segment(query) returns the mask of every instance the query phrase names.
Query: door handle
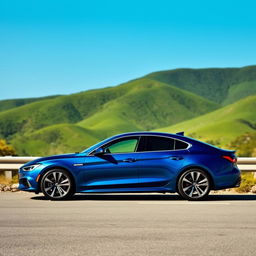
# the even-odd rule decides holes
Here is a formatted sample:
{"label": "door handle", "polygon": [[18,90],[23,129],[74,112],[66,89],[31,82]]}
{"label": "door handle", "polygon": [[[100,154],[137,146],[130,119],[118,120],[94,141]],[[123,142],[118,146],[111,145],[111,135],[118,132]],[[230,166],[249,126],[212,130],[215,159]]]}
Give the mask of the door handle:
{"label": "door handle", "polygon": [[169,158],[172,160],[183,160],[183,157],[179,156],[173,156]]}
{"label": "door handle", "polygon": [[136,159],[132,158],[126,158],[128,159],[124,159],[123,162],[126,162],[131,163],[136,161]]}

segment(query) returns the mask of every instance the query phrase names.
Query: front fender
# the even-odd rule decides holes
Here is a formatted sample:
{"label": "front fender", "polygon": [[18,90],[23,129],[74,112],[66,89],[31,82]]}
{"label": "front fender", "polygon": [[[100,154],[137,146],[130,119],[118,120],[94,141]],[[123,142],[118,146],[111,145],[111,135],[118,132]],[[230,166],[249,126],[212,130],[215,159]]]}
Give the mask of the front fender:
{"label": "front fender", "polygon": [[41,180],[45,173],[50,170],[55,169],[63,169],[67,171],[71,177],[73,181],[75,186],[76,186],[77,182],[77,175],[72,171],[70,164],[65,163],[63,160],[63,162],[59,162],[60,161],[56,162],[52,162],[48,164],[42,169],[38,175],[39,175],[39,178],[37,178],[37,185],[38,191],[36,192],[41,192],[41,190],[40,186]]}

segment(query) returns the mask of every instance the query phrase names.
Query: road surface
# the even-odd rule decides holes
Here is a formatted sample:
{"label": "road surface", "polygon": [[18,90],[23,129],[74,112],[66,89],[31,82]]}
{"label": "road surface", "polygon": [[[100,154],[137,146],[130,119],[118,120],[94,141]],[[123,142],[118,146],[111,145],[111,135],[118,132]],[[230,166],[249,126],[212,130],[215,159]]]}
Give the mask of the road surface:
{"label": "road surface", "polygon": [[95,256],[108,255],[112,256],[119,255],[129,256],[144,255],[150,256],[195,255],[256,255],[256,195],[211,195],[208,201],[200,202],[190,202],[182,200],[176,195],[147,195],[143,194],[135,195],[77,195],[73,200],[56,202],[45,200],[42,196],[21,192],[15,193],[1,192],[0,197],[0,256],[21,256],[84,255]]}

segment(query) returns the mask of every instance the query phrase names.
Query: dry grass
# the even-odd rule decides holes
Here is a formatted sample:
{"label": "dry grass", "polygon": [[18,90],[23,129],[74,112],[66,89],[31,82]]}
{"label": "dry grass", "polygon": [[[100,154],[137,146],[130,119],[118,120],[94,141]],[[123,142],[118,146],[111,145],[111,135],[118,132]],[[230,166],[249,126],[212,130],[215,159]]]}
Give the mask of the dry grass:
{"label": "dry grass", "polygon": [[256,178],[254,177],[254,173],[243,173],[242,176],[242,181],[240,187],[239,187],[235,189],[236,191],[241,193],[246,192],[250,192],[252,187],[255,185],[256,185]]}
{"label": "dry grass", "polygon": [[18,175],[16,175],[11,179],[6,178],[4,175],[0,175],[0,184],[9,185],[16,183],[18,183]]}

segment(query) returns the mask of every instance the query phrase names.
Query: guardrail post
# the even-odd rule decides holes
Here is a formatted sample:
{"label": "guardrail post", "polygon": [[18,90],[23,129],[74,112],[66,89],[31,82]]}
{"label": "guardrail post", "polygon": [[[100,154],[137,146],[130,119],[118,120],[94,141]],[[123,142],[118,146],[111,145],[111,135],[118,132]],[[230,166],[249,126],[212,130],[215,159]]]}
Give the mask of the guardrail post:
{"label": "guardrail post", "polygon": [[12,171],[5,171],[5,178],[8,179],[12,179]]}

